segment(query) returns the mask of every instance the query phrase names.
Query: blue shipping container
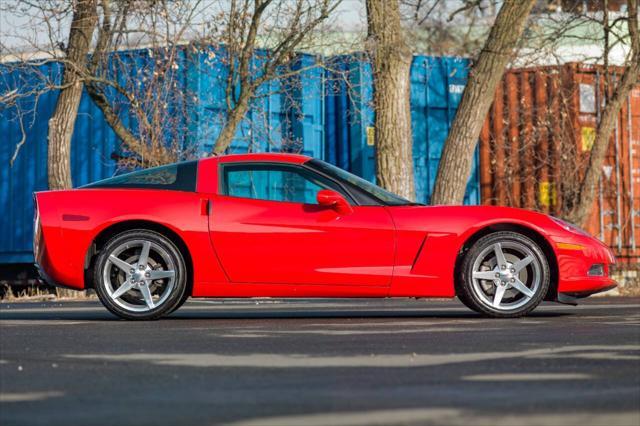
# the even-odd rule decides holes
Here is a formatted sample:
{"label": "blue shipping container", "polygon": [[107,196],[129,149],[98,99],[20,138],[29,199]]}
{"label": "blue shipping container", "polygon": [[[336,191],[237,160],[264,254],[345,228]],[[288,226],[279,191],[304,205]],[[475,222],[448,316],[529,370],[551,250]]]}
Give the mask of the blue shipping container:
{"label": "blue shipping container", "polygon": [[[30,93],[39,86],[60,84],[62,71],[59,64],[49,63],[41,66],[15,68],[0,64],[0,93],[7,93],[16,89],[25,96],[20,98],[16,107],[0,108],[0,134],[3,138],[0,148],[0,207],[5,213],[0,221],[0,264],[32,262],[33,203],[32,192],[47,190],[47,146],[48,122],[54,110],[58,95],[56,90],[45,91],[39,96]],[[324,158],[323,70],[314,67],[315,56],[299,55],[295,64],[303,72],[290,78],[270,82],[260,87],[260,96],[255,101],[238,131],[229,152],[248,152],[283,151],[300,152],[319,158]],[[211,149],[224,120],[224,94],[226,67],[223,62],[209,51],[200,51],[195,62],[185,50],[179,67],[177,80],[181,82],[187,93],[196,95],[199,102],[187,103],[187,113],[180,117],[180,123],[188,130],[180,142],[186,158],[207,155]],[[116,158],[123,153],[117,137],[105,120],[100,110],[85,92],[81,99],[72,142],[71,162],[73,186],[79,186],[114,175],[117,171]],[[147,49],[119,52],[120,73],[127,69],[134,73],[149,66],[151,55]],[[24,142],[12,168],[10,162],[17,144],[22,140],[24,124]],[[120,117],[135,130],[135,118],[123,110]],[[181,114],[182,105],[168,105],[169,110]],[[290,85],[293,90],[282,91],[284,84]]]}
{"label": "blue shipping container", "polygon": [[[411,68],[411,103],[416,201],[429,204],[443,147],[458,106],[467,79],[469,62],[466,58],[415,56]],[[373,90],[371,65],[360,54],[335,57],[329,62],[327,73],[326,129],[325,156],[329,161],[375,183],[375,152],[373,127],[375,116],[372,106]],[[478,165],[478,151],[476,150],[472,170],[465,197],[465,204],[480,204]]]}
{"label": "blue shipping container", "polygon": [[[260,86],[249,110],[239,126],[229,149],[228,153],[261,152],[299,152],[322,159],[324,155],[323,73],[321,68],[317,66],[317,58],[311,55],[299,54],[291,67],[298,72],[289,77],[270,81]],[[196,53],[188,70],[188,90],[197,98],[191,116],[191,144],[199,147],[199,154],[205,155],[211,151],[225,123],[227,106],[225,96],[228,73],[224,48],[208,48]],[[264,62],[261,58],[264,52],[258,52],[251,66],[254,73],[258,73]]]}
{"label": "blue shipping container", "polygon": [[[263,85],[236,134],[229,152],[299,152],[331,162],[370,180],[375,181],[374,138],[372,134],[374,115],[371,105],[373,93],[371,68],[361,55],[338,56],[330,58],[325,70],[314,66],[317,58],[311,55],[299,55],[293,66],[302,72]],[[31,192],[47,189],[47,126],[58,96],[58,91],[45,91],[38,98],[34,95],[21,97],[16,107],[0,109],[0,134],[4,136],[0,149],[0,203],[0,208],[6,213],[0,221],[0,263],[27,263],[33,261],[31,250],[33,208]],[[468,61],[463,59],[415,56],[411,72],[411,93],[417,200],[425,203],[429,201],[442,148],[466,81]],[[188,94],[194,97],[180,123],[187,129],[181,144],[186,155],[197,156],[208,155],[224,123],[226,72],[222,52],[212,48],[182,53],[178,78]],[[105,121],[100,111],[85,93],[82,97],[72,143],[72,179],[75,187],[113,175],[117,166],[115,158],[123,151],[117,137]],[[54,85],[61,81],[61,66],[50,63],[28,69],[0,68],[0,94],[16,89],[26,94],[46,80]],[[120,63],[132,72],[145,66],[151,57],[147,49],[121,53]],[[479,201],[477,158],[464,202],[476,205]],[[12,168],[8,166],[17,144],[23,137],[19,115],[24,126],[24,142]],[[136,123],[126,110],[120,113],[125,123]],[[168,105],[170,109],[180,112],[182,105]],[[260,68],[260,55],[256,56],[254,67]]]}
{"label": "blue shipping container", "polygon": [[[4,213],[0,222],[0,263],[17,263],[32,262],[33,203],[32,192],[47,189],[47,146],[48,120],[54,110],[58,95],[58,91],[45,91],[40,97],[30,96],[19,99],[17,107],[0,110],[0,134],[3,138],[0,149],[0,208]],[[85,93],[81,100],[72,142],[71,162],[74,185],[81,185],[110,176],[115,172],[116,165],[110,156],[118,149],[116,136],[104,120],[100,111]],[[59,83],[62,69],[56,63],[36,67],[30,73],[24,70],[5,72],[0,75],[0,94],[17,87],[25,92],[41,84],[43,75],[50,82]],[[11,168],[10,161],[18,143],[24,138],[24,142]],[[19,114],[26,128],[23,136]]]}

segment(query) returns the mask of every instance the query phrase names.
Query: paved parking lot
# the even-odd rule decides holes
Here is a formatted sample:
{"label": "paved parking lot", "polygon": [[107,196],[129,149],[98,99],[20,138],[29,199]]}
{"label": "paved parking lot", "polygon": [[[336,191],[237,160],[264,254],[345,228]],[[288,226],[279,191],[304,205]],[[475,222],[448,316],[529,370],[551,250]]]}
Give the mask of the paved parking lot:
{"label": "paved parking lot", "polygon": [[193,301],[167,319],[154,322],[128,322],[115,319],[96,302],[0,304],[0,424],[135,425],[214,424],[258,425],[463,424],[488,425],[640,425],[640,299],[590,299],[578,308],[547,303],[526,319],[496,320],[481,318],[454,301],[396,300],[259,300]]}

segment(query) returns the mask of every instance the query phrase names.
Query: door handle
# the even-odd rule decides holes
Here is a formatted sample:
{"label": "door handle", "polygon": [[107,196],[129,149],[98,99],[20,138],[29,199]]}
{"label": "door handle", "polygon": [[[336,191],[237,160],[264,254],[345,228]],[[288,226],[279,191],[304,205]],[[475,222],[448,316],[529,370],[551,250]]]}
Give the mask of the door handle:
{"label": "door handle", "polygon": [[210,215],[209,214],[210,206],[210,200],[208,199],[201,199],[200,210],[201,215],[206,216]]}

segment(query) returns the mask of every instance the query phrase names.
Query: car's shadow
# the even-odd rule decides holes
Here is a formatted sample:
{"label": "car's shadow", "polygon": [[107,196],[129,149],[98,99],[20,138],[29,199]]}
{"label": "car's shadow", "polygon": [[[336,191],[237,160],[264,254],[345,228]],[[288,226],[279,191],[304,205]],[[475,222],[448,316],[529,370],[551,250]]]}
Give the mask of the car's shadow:
{"label": "car's shadow", "polygon": [[[483,319],[495,321],[506,321],[504,320],[487,318],[472,311],[468,311],[456,305],[447,308],[437,307],[430,310],[428,305],[420,309],[399,308],[395,310],[391,307],[353,309],[353,305],[345,308],[313,306],[308,307],[266,306],[262,308],[258,306],[198,305],[179,310],[159,321],[218,320],[260,320],[321,319],[442,319],[446,320],[459,319]],[[53,305],[43,304],[27,306],[20,304],[7,304],[0,308],[0,324],[4,321],[116,321],[120,320],[98,304],[93,304],[63,305],[59,304]],[[535,311],[524,318],[554,318],[577,314],[569,312],[561,312],[559,306],[559,311]]]}
{"label": "car's shadow", "polygon": [[[483,319],[500,321],[500,319],[488,318],[474,312],[462,313],[464,312],[442,312],[416,311],[382,312],[373,310],[369,311],[359,310],[355,311],[343,310],[343,311],[291,312],[292,311],[272,312],[228,312],[223,314],[207,312],[195,312],[183,313],[177,312],[163,320],[183,320],[206,319],[395,319]],[[524,318],[549,318],[566,316],[572,314],[564,312],[564,313],[543,312],[537,313],[533,312]]]}

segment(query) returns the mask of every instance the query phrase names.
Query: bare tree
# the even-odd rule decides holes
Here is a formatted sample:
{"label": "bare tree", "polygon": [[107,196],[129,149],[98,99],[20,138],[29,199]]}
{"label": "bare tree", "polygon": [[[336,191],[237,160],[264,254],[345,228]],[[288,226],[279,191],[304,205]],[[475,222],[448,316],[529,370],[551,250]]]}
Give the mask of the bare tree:
{"label": "bare tree", "polygon": [[66,189],[72,187],[70,162],[71,152],[71,141],[78,108],[83,89],[83,76],[86,65],[86,58],[90,48],[97,19],[96,0],[77,0],[74,6],[73,15],[66,50],[65,66],[62,79],[62,88],[54,111],[49,121],[48,168],[48,180],[50,189]]}
{"label": "bare tree", "polygon": [[494,19],[497,0],[460,0],[456,1],[444,0],[400,0],[401,10],[408,34],[415,52],[441,55],[475,56],[481,48],[489,32]]}
{"label": "bare tree", "polygon": [[[637,0],[628,0],[628,14],[627,25],[631,48],[630,57],[625,67],[624,72],[620,80],[615,86],[612,96],[608,99],[597,127],[595,138],[586,172],[579,189],[579,200],[569,217],[574,223],[583,224],[588,220],[595,198],[595,189],[602,172],[602,167],[609,144],[610,139],[622,106],[632,89],[638,81],[640,74],[640,36],[638,32],[638,7]],[[605,53],[608,47],[608,24],[605,20]],[[604,86],[607,93],[610,82]],[[604,15],[607,15],[606,8]]]}
{"label": "bare tree", "polygon": [[[76,71],[93,102],[100,108],[103,117],[121,141],[125,156],[119,160],[122,165],[152,166],[187,158],[196,153],[197,144],[186,145],[195,135],[192,131],[214,121],[215,153],[224,152],[229,146],[241,121],[269,121],[267,111],[246,117],[249,108],[256,110],[256,100],[274,94],[268,83],[273,80],[288,83],[275,85],[279,91],[292,93],[299,89],[293,82],[296,75],[306,72],[310,68],[297,66],[297,49],[317,48],[327,42],[316,34],[341,0],[194,0],[184,1],[154,0],[96,0],[98,20],[96,27],[97,37],[90,46],[89,64],[84,63],[86,56],[75,58],[63,54],[58,47],[67,40],[61,29],[68,27],[67,12],[75,4],[70,0],[45,0],[36,3],[23,0],[13,0],[0,4],[0,10],[23,12],[28,26],[12,34],[2,34],[4,39],[17,38],[21,45],[0,43],[6,67],[19,69],[30,75],[37,73],[37,66],[54,62]],[[223,78],[226,108],[214,120],[211,116],[219,113],[207,109],[202,103],[214,101],[211,94],[189,85],[207,74],[211,76],[208,82],[216,84]],[[10,102],[21,96],[39,96],[50,90],[60,90],[65,85],[43,72],[33,90],[20,87],[19,93],[2,95]],[[21,118],[27,112],[17,111],[21,128],[29,129]],[[30,29],[46,28],[46,32],[35,33],[28,37]],[[295,102],[289,102],[287,108],[295,108]],[[24,138],[17,145],[15,158]],[[256,128],[265,127],[263,123],[257,123]],[[261,138],[271,136],[265,131]]]}
{"label": "bare tree", "polygon": [[[51,91],[61,91],[59,105],[68,105],[66,99],[72,94],[75,108],[59,110],[71,121],[64,129],[66,141],[61,155],[55,139],[49,138],[49,173],[64,169],[66,176],[64,186],[52,183],[51,188],[69,187],[71,183],[68,157],[77,107],[84,87],[101,111],[104,118],[121,140],[125,156],[119,164],[126,166],[137,165],[152,166],[177,160],[182,149],[180,142],[186,137],[185,111],[176,111],[175,107],[183,104],[188,94],[180,85],[184,75],[179,72],[182,46],[180,37],[193,26],[193,14],[199,11],[200,0],[186,2],[110,0],[79,1],[65,0],[45,0],[36,3],[23,0],[7,1],[0,4],[0,12],[16,13],[26,24],[12,34],[0,32],[2,36],[3,70],[23,77],[12,83],[15,87],[2,103],[22,130],[22,139],[17,143],[12,162],[17,158],[33,120],[43,118],[35,116],[35,107],[24,111],[21,104],[15,101],[23,98],[29,100],[26,104],[37,105],[41,96]],[[78,44],[76,19],[71,21],[71,37],[66,36],[64,29],[69,27],[68,12],[78,13],[91,3],[92,20],[81,19],[82,31],[89,32],[81,51],[69,49]],[[52,134],[59,133],[56,112],[50,121]],[[56,71],[58,63],[65,71],[61,79]],[[75,86],[69,84],[69,78],[74,78]],[[97,39],[92,37],[97,28]],[[65,44],[70,48],[61,49]],[[70,87],[77,89],[71,93]]]}
{"label": "bare tree", "polygon": [[[98,36],[85,77],[87,91],[92,100],[101,110],[106,121],[123,143],[125,149],[130,155],[121,159],[121,163],[146,167],[160,165],[179,160],[184,155],[183,144],[187,131],[186,118],[183,111],[175,111],[175,106],[184,105],[190,94],[181,82],[183,75],[181,68],[187,65],[183,58],[186,47],[182,44],[187,33],[194,24],[195,15],[200,12],[201,1],[197,0],[189,2],[144,1],[140,2],[100,0],[101,22],[98,29]],[[135,117],[134,126],[122,118],[128,115]]]}
{"label": "bare tree", "polygon": [[[321,0],[317,1],[305,0],[285,1],[263,0],[231,0],[224,20],[226,24],[222,32],[225,43],[226,61],[229,67],[226,90],[227,118],[213,149],[213,154],[222,154],[230,146],[238,126],[250,107],[251,102],[262,84],[277,77],[283,77],[282,70],[287,68],[295,58],[296,49],[303,47],[315,29],[325,22],[340,0]],[[256,49],[261,46],[267,47],[270,52],[256,57]],[[264,39],[259,43],[259,36]]]}
{"label": "bare tree", "polygon": [[462,203],[471,170],[473,155],[483,123],[493,100],[495,90],[522,32],[535,0],[505,0],[495,21],[484,47],[473,66],[452,126],[444,146],[432,198],[432,204],[457,204]]}
{"label": "bare tree", "polygon": [[398,0],[367,0],[368,38],[367,42],[372,59],[374,82],[374,91],[376,166],[377,182],[383,187],[393,192],[410,199],[415,199],[412,146],[411,112],[410,105],[410,70],[412,59],[412,53],[406,41],[401,23]]}
{"label": "bare tree", "polygon": [[[481,155],[486,154],[481,179],[484,203],[530,208],[553,214],[580,225],[619,247],[627,236],[630,248],[634,227],[633,211],[632,168],[632,155],[620,151],[621,142],[630,148],[629,131],[631,127],[631,90],[638,87],[638,63],[637,0],[628,4],[625,12],[616,10],[603,13],[609,2],[593,3],[602,10],[586,10],[579,6],[545,18],[545,25],[528,35],[529,46],[521,51],[515,68],[508,73],[496,95],[496,100],[481,135]],[[610,228],[603,222],[609,211],[615,214],[615,225]],[[626,172],[602,172],[623,163]],[[527,67],[540,62],[552,64],[548,66]],[[567,53],[571,59],[581,61],[565,63]],[[592,221],[598,209],[600,220]],[[568,53],[565,48],[568,43],[571,49]]]}

